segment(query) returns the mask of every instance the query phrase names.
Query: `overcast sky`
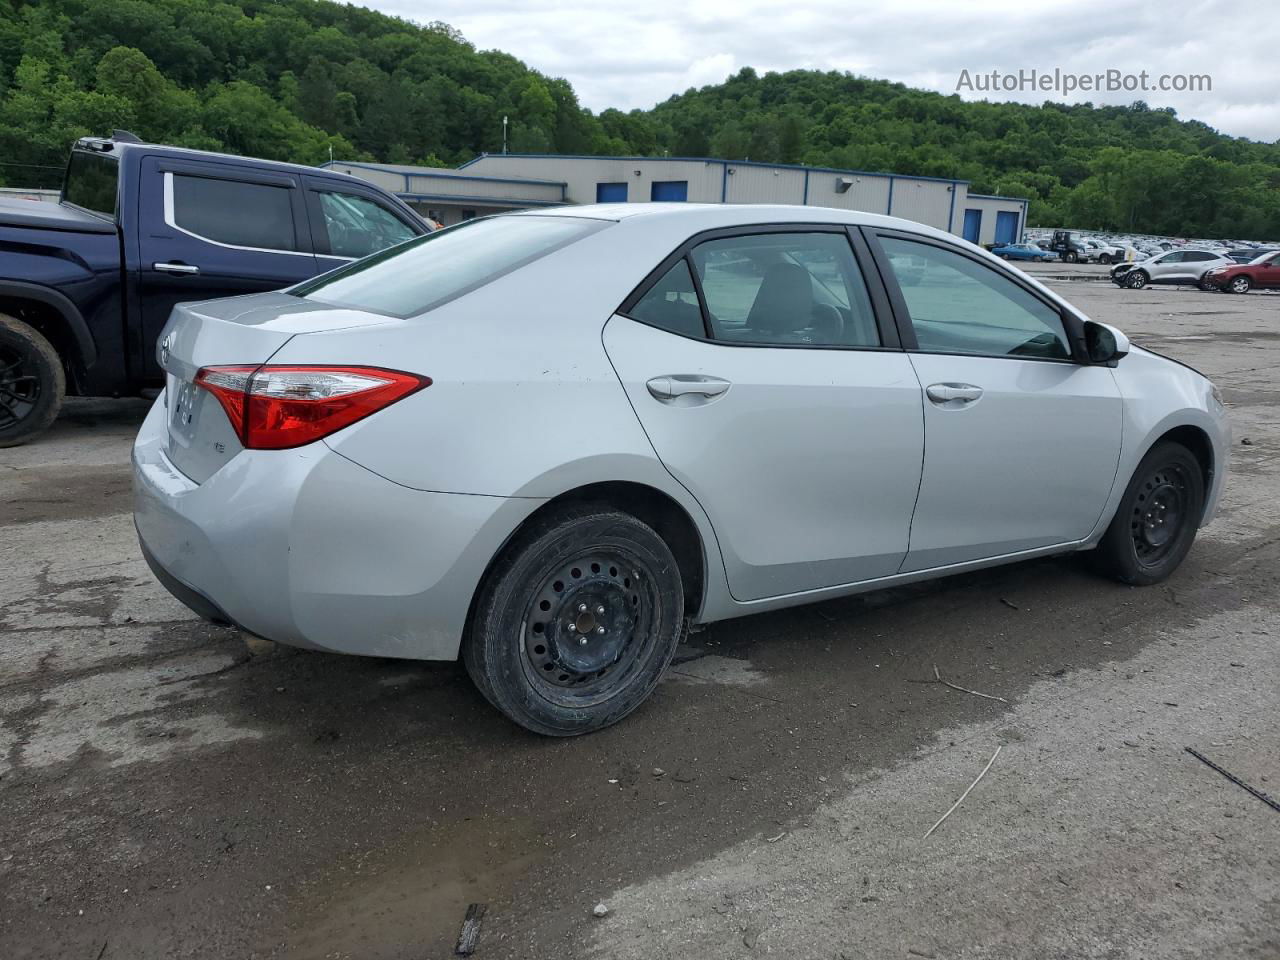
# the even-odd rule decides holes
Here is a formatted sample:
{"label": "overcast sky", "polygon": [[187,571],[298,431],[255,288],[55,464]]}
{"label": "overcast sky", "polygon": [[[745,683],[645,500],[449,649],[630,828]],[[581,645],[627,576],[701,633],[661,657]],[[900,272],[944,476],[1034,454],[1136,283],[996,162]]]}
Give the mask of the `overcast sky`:
{"label": "overcast sky", "polygon": [[[1280,5],[1247,3],[1242,0],[1126,0],[1108,5],[1087,0],[1044,0],[954,3],[943,0],[796,0],[787,4],[769,0],[648,0],[634,5],[568,0],[559,3],[513,0],[364,0],[362,4],[418,22],[442,20],[458,28],[477,48],[505,50],[546,74],[568,78],[587,108],[646,108],[692,86],[719,82],[745,65],[759,70],[836,69],[975,99],[1125,103],[1144,98],[1152,106],[1173,106],[1182,119],[1198,118],[1228,134],[1269,141],[1280,139]],[[1134,74],[1148,70],[1153,84],[1161,74],[1208,74],[1212,79],[1212,91],[1125,93],[986,93],[956,90],[961,74],[1055,69],[1086,75],[1111,69]]]}

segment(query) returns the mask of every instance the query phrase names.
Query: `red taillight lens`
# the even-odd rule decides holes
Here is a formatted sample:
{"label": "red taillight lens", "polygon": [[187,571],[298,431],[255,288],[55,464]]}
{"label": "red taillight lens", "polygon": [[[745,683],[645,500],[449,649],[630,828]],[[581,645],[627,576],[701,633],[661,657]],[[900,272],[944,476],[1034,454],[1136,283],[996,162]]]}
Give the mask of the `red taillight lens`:
{"label": "red taillight lens", "polygon": [[244,447],[251,449],[285,449],[305,445],[337,431],[431,384],[430,378],[380,368],[312,365],[209,366],[198,371],[194,382],[217,397]]}

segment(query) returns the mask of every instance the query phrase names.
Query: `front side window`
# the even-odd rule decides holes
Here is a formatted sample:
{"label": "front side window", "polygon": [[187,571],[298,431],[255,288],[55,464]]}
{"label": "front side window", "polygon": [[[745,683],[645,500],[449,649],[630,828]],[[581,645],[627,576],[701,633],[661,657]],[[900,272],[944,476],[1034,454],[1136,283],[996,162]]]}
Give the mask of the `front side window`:
{"label": "front side window", "polygon": [[118,181],[118,160],[105,154],[74,149],[68,163],[61,196],[62,200],[88,210],[111,218],[115,217],[117,203]]}
{"label": "front side window", "polygon": [[731,342],[815,346],[877,347],[881,344],[866,286],[844,233],[772,233],[712,240],[697,245],[690,255],[702,286],[712,338]]}
{"label": "front side window", "polygon": [[408,225],[373,200],[353,194],[325,191],[318,191],[319,202],[330,256],[360,258],[406,241],[417,235]]}
{"label": "front side window", "polygon": [[899,284],[922,352],[1066,360],[1072,356],[1059,313],[1005,276],[958,253],[929,244],[887,237],[880,241]]}
{"label": "front side window", "polygon": [[200,238],[231,246],[267,250],[294,251],[298,250],[290,188],[263,184],[172,173],[168,173],[172,184],[171,224]]}
{"label": "front side window", "polygon": [[292,294],[321,302],[400,317],[415,316],[462,295],[610,225],[608,221],[562,216],[512,215],[480,219],[433,232],[368,257],[291,289]]}

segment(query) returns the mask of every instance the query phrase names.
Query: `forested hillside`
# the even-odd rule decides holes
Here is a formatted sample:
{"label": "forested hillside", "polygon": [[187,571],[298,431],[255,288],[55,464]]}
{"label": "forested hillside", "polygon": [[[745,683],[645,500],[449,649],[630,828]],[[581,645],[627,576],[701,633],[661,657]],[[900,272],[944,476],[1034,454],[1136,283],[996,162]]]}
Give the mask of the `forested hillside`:
{"label": "forested hillside", "polygon": [[315,0],[0,0],[0,181],[15,185],[57,185],[67,145],[78,136],[124,127],[152,140],[309,163],[336,158],[449,165],[501,147],[502,116],[511,117],[510,149],[515,152],[708,155],[970,179],[975,191],[1033,197],[1030,222],[1200,236],[1280,238],[1280,146],[1224,137],[1205,125],[1149,108],[975,103],[837,72],[797,71],[759,76],[748,67],[721,84],[685,92],[647,111],[583,111],[567,81],[543,76],[504,52],[478,51],[447,24],[420,26],[357,7]]}

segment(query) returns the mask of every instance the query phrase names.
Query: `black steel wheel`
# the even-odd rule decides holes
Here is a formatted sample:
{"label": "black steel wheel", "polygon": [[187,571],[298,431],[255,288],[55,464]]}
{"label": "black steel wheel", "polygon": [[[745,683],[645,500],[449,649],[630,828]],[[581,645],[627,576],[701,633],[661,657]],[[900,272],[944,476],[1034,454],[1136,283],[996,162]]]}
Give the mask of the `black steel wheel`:
{"label": "black steel wheel", "polygon": [[484,696],[511,720],[539,734],[564,736],[590,732],[617,722],[639,706],[653,691],[679,643],[684,630],[684,597],[679,568],[668,546],[656,532],[636,518],[606,506],[577,505],[539,519],[506,549],[483,584],[463,653],[467,670]]}
{"label": "black steel wheel", "polygon": [[65,376],[61,362],[54,348],[42,334],[30,325],[11,316],[0,314],[0,448],[22,444],[45,430],[58,415],[65,392]]}
{"label": "black steel wheel", "polygon": [[1108,572],[1124,582],[1137,585],[1147,585],[1163,581],[1177,568],[1191,547],[1203,513],[1205,492],[1202,467],[1191,452],[1180,444],[1166,441],[1156,445],[1144,458],[1132,477],[1113,519],[1098,548],[1098,557]]}

